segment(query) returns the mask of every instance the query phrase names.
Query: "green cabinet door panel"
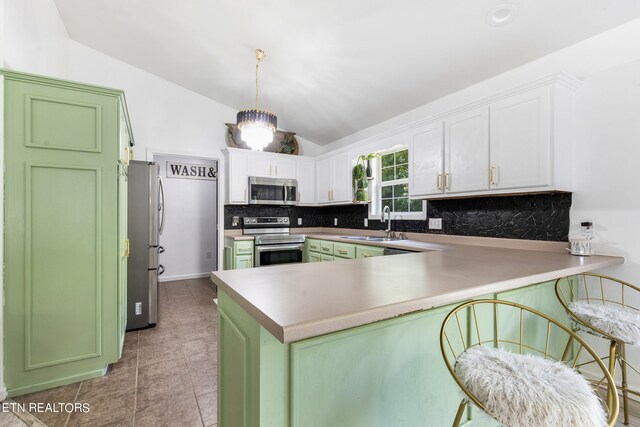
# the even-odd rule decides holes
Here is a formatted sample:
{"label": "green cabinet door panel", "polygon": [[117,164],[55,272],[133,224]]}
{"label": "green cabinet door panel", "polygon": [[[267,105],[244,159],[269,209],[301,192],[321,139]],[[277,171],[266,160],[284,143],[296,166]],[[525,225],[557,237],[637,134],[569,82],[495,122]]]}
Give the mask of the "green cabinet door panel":
{"label": "green cabinet door panel", "polygon": [[308,257],[308,262],[321,262],[322,260],[322,255],[319,253],[313,252],[309,252]]}
{"label": "green cabinet door panel", "polygon": [[254,250],[254,240],[235,240],[229,237],[225,237],[224,256],[224,262],[225,270],[236,269],[253,268],[254,260],[253,256]]}
{"label": "green cabinet door panel", "polygon": [[126,289],[126,262],[124,258],[126,231],[126,208],[120,201],[126,199],[126,178],[118,167],[119,141],[119,115],[123,106],[121,92],[22,74],[2,71],[5,76],[5,265],[4,354],[6,387],[13,396],[101,375],[108,364],[118,361],[124,330],[123,317]]}
{"label": "green cabinet door panel", "polygon": [[356,257],[356,245],[352,244],[342,243],[335,242],[334,245],[334,249],[333,253],[336,258],[341,258],[352,259]]}

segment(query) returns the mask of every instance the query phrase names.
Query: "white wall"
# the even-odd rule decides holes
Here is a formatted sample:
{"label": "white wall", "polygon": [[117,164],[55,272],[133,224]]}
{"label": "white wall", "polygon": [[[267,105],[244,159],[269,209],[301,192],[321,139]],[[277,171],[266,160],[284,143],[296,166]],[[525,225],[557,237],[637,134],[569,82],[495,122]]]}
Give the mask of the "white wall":
{"label": "white wall", "polygon": [[[579,223],[584,220],[592,220],[601,241],[594,246],[598,253],[625,256],[625,265],[608,269],[602,272],[640,286],[640,175],[640,59],[596,74],[584,80],[584,85],[578,93],[576,101],[576,134],[574,178],[576,183],[571,212],[572,231],[579,229]],[[636,366],[640,365],[640,351],[628,348],[628,357]],[[640,377],[633,372],[630,384],[640,391]],[[600,339],[599,352],[605,354],[609,347]],[[640,308],[640,295],[631,301],[631,294],[626,294],[627,300],[635,303]],[[596,340],[587,336],[588,341],[593,344]]]}

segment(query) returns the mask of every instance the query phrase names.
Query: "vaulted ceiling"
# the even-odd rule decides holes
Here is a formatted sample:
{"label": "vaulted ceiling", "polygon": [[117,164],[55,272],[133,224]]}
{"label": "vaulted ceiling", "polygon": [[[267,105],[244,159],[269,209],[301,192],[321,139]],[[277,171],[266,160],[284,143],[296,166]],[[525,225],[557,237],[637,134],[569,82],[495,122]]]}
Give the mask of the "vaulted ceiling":
{"label": "vaulted ceiling", "polygon": [[295,132],[307,139],[323,145],[438,98],[523,64],[640,16],[640,0],[510,0],[513,20],[505,25],[491,25],[488,17],[501,2],[494,0],[325,0],[321,1],[301,0],[55,0],[72,39],[236,109],[254,107],[255,48],[263,48],[268,53],[260,68],[260,107],[277,113],[280,128]]}

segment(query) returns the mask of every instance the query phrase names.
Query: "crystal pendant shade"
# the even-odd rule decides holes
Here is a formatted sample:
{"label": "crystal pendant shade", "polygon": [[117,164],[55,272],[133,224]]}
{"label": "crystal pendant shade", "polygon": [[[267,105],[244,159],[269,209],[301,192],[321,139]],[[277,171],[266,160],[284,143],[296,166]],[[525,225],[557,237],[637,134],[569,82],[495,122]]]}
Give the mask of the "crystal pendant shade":
{"label": "crystal pendant shade", "polygon": [[238,111],[237,118],[237,125],[241,132],[240,137],[252,150],[263,150],[267,145],[273,141],[273,135],[277,127],[277,116],[267,111],[254,109]]}

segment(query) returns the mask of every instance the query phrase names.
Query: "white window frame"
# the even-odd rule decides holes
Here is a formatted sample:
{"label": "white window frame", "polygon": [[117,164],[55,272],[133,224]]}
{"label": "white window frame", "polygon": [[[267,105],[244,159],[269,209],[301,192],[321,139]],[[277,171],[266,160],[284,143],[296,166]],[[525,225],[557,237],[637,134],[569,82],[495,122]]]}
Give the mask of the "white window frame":
{"label": "white window frame", "polygon": [[[371,202],[369,208],[368,219],[373,220],[377,219],[380,220],[382,215],[382,203],[381,190],[382,186],[381,157],[372,160],[372,168],[374,171],[374,179],[369,182],[369,193]],[[422,200],[422,211],[418,212],[391,212],[391,218],[395,220],[426,220],[426,201]],[[408,146],[396,147],[378,152],[381,156],[408,149]],[[409,176],[405,179],[398,179],[391,181],[386,181],[383,185],[409,184]],[[409,157],[412,155],[409,151]]]}

